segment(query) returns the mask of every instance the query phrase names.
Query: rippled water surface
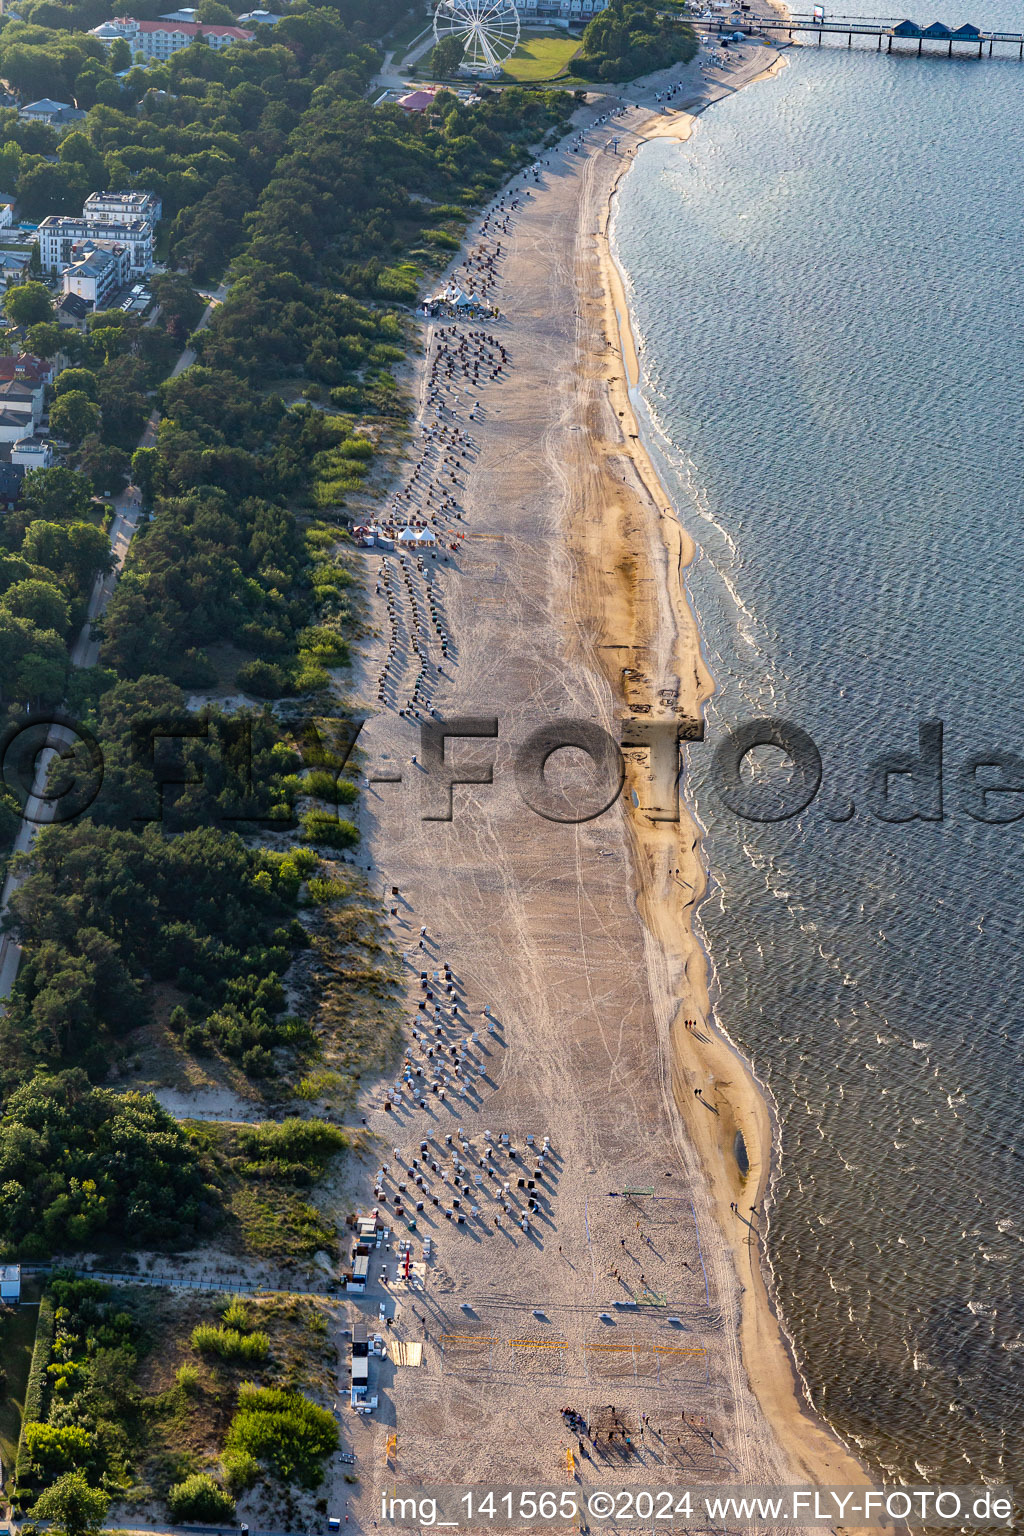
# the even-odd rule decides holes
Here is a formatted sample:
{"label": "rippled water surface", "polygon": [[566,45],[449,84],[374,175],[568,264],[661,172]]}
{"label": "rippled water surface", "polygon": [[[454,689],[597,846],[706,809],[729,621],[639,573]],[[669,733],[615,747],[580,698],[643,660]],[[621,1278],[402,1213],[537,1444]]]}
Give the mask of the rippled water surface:
{"label": "rippled water surface", "polygon": [[[701,911],[722,1024],[748,1049],[779,1110],[781,1158],[771,1214],[771,1255],[780,1302],[817,1405],[877,1462],[910,1475],[1017,1477],[1024,1466],[1024,1172],[1020,1099],[1024,1070],[1020,873],[1022,821],[990,826],[968,814],[1024,815],[1024,793],[970,794],[999,774],[963,769],[972,757],[1024,752],[1022,525],[1024,468],[1024,225],[1020,172],[1024,135],[1024,65],[905,57],[842,49],[794,49],[786,70],[710,110],[688,144],[648,144],[620,188],[614,231],[643,347],[648,423],[681,515],[700,547],[689,581],[718,690],[708,711],[708,742],[692,749],[688,786],[705,831],[713,888]],[[707,769],[726,728],[761,716],[783,716],[811,734],[824,761],[821,791],[803,814],[767,825],[725,810]],[[921,720],[944,722],[942,820],[883,821],[873,760],[917,752]],[[1024,29],[1024,4],[992,3],[976,11],[939,2],[922,18]],[[889,815],[935,810],[935,785],[890,776]],[[758,771],[763,782],[784,786],[769,750]]]}

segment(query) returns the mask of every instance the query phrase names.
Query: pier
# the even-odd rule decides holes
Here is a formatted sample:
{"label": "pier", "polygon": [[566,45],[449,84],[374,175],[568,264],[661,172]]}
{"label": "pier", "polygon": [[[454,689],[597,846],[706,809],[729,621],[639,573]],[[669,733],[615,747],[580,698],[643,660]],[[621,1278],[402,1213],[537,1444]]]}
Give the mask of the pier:
{"label": "pier", "polygon": [[825,37],[845,37],[851,49],[855,38],[877,39],[877,51],[903,52],[905,43],[918,55],[924,54],[925,43],[942,45],[946,56],[953,57],[955,45],[960,56],[984,57],[992,57],[997,47],[1015,50],[1018,59],[1024,60],[1024,33],[987,31],[967,22],[953,28],[937,21],[926,25],[907,19],[900,20],[858,16],[832,17],[793,15],[787,18],[759,15],[754,19],[747,10],[728,17],[719,16],[711,20],[695,20],[691,23],[697,32],[706,35],[728,35],[738,30],[751,34],[758,33],[775,39],[784,32],[790,40],[802,33],[816,33],[819,46]]}

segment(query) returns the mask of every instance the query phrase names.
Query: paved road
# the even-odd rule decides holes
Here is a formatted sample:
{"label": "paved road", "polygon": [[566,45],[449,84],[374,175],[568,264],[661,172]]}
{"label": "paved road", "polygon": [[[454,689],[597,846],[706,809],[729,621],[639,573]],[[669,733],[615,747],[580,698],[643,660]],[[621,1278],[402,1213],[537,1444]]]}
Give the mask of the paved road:
{"label": "paved road", "polygon": [[432,28],[428,28],[401,57],[398,66],[394,64],[395,50],[385,52],[381,70],[374,79],[372,90],[404,90],[409,83],[406,77],[413,66],[434,47],[434,37]]}
{"label": "paved road", "polygon": [[[98,663],[100,640],[93,635],[93,626],[105,610],[125,562],[139,522],[141,504],[138,491],[130,485],[114,499],[109,539],[116,566],[108,575],[97,577],[89,602],[86,619],[70,653],[71,664],[76,667],[93,667]],[[30,848],[39,826],[52,821],[56,806],[45,796],[47,777],[54,757],[75,743],[74,733],[54,724],[37,758],[31,793],[24,808],[22,821],[13,845],[13,853],[24,853]],[[12,937],[4,935],[0,940],[0,1000],[10,996],[20,963],[21,950]],[[224,300],[226,285],[222,284],[215,291],[203,293],[208,302],[196,330],[205,328],[217,306]],[[0,919],[6,916],[10,898],[20,881],[9,871],[0,896]],[[160,414],[153,410],[137,446],[148,447],[154,445]],[[176,378],[195,361],[195,349],[185,348],[168,377]]]}

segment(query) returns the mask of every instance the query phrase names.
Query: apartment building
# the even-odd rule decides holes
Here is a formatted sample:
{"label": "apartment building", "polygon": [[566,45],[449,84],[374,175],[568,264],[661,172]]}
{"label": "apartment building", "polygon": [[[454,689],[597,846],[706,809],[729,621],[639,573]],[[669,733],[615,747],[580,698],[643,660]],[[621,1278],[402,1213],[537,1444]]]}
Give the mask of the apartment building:
{"label": "apartment building", "polygon": [[255,34],[248,29],[216,23],[195,23],[169,20],[145,21],[123,17],[102,23],[89,33],[109,46],[119,38],[128,42],[133,54],[141,53],[146,59],[164,60],[202,36],[211,48],[222,49],[238,43],[252,40]]}
{"label": "apartment building", "polygon": [[102,309],[118,290],[126,285],[130,277],[128,250],[121,244],[86,240],[72,247],[70,263],[62,271],[63,291],[93,304],[95,310]]}
{"label": "apartment building", "polygon": [[147,220],[120,222],[115,219],[103,222],[89,218],[75,218],[51,215],[41,222],[37,230],[41,264],[44,272],[60,272],[71,262],[73,248],[85,240],[104,245],[117,244],[126,249],[129,268],[128,275],[134,277],[145,275],[153,266],[154,240],[152,223]]}
{"label": "apartment building", "polygon": [[86,200],[83,210],[83,216],[87,221],[97,224],[114,224],[130,226],[140,222],[147,222],[154,225],[162,218],[162,203],[160,198],[146,191],[105,191],[92,193]]}

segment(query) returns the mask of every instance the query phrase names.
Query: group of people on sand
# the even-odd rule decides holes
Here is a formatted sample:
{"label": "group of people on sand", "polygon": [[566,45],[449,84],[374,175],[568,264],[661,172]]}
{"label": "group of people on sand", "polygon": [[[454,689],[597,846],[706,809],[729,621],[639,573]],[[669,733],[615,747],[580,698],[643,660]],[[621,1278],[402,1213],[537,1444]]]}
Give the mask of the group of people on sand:
{"label": "group of people on sand", "polygon": [[596,117],[585,130],[581,130],[570,142],[569,149],[571,153],[578,154],[585,144],[586,135],[592,128],[601,126],[612,119],[623,115],[627,108],[623,106],[619,106],[603,113]]}
{"label": "group of people on sand", "polygon": [[[482,389],[506,377],[510,353],[502,340],[489,328],[441,325],[430,338],[418,452],[407,481],[390,497],[380,531],[398,552],[397,566],[383,559],[375,591],[385,598],[390,632],[386,652],[377,679],[377,703],[398,707],[400,716],[421,719],[426,711],[434,715],[433,692],[449,658],[452,642],[443,613],[443,597],[425,562],[458,554],[466,534],[453,526],[466,520],[459,498],[476,451],[476,442],[461,423],[483,420]],[[520,197],[505,193],[484,221],[486,229],[495,220],[505,234],[510,230],[512,216],[523,205]],[[493,251],[478,252],[489,282],[495,279],[506,248],[499,240]],[[396,698],[414,659],[418,670],[402,706]],[[425,577],[424,606],[420,605],[414,571]],[[430,654],[435,640],[440,646],[440,661]],[[411,564],[407,550],[415,550],[415,565]]]}
{"label": "group of people on sand", "polygon": [[[390,628],[387,653],[378,680],[378,702],[385,705],[396,702],[392,697],[405,673],[408,654],[399,630],[399,612],[402,605],[401,591],[403,583],[411,615],[408,625],[408,650],[418,659],[418,672],[409,697],[399,711],[401,717],[423,718],[425,709],[433,715],[432,692],[438,675],[444,675],[444,665],[435,662],[427,649],[430,639],[427,626],[429,620],[444,660],[448,660],[450,639],[444,617],[443,598],[431,572],[421,557],[413,561],[402,555],[396,565],[387,559],[382,560],[376,592],[384,595]],[[422,578],[425,591],[426,613],[421,610],[414,571]]]}

